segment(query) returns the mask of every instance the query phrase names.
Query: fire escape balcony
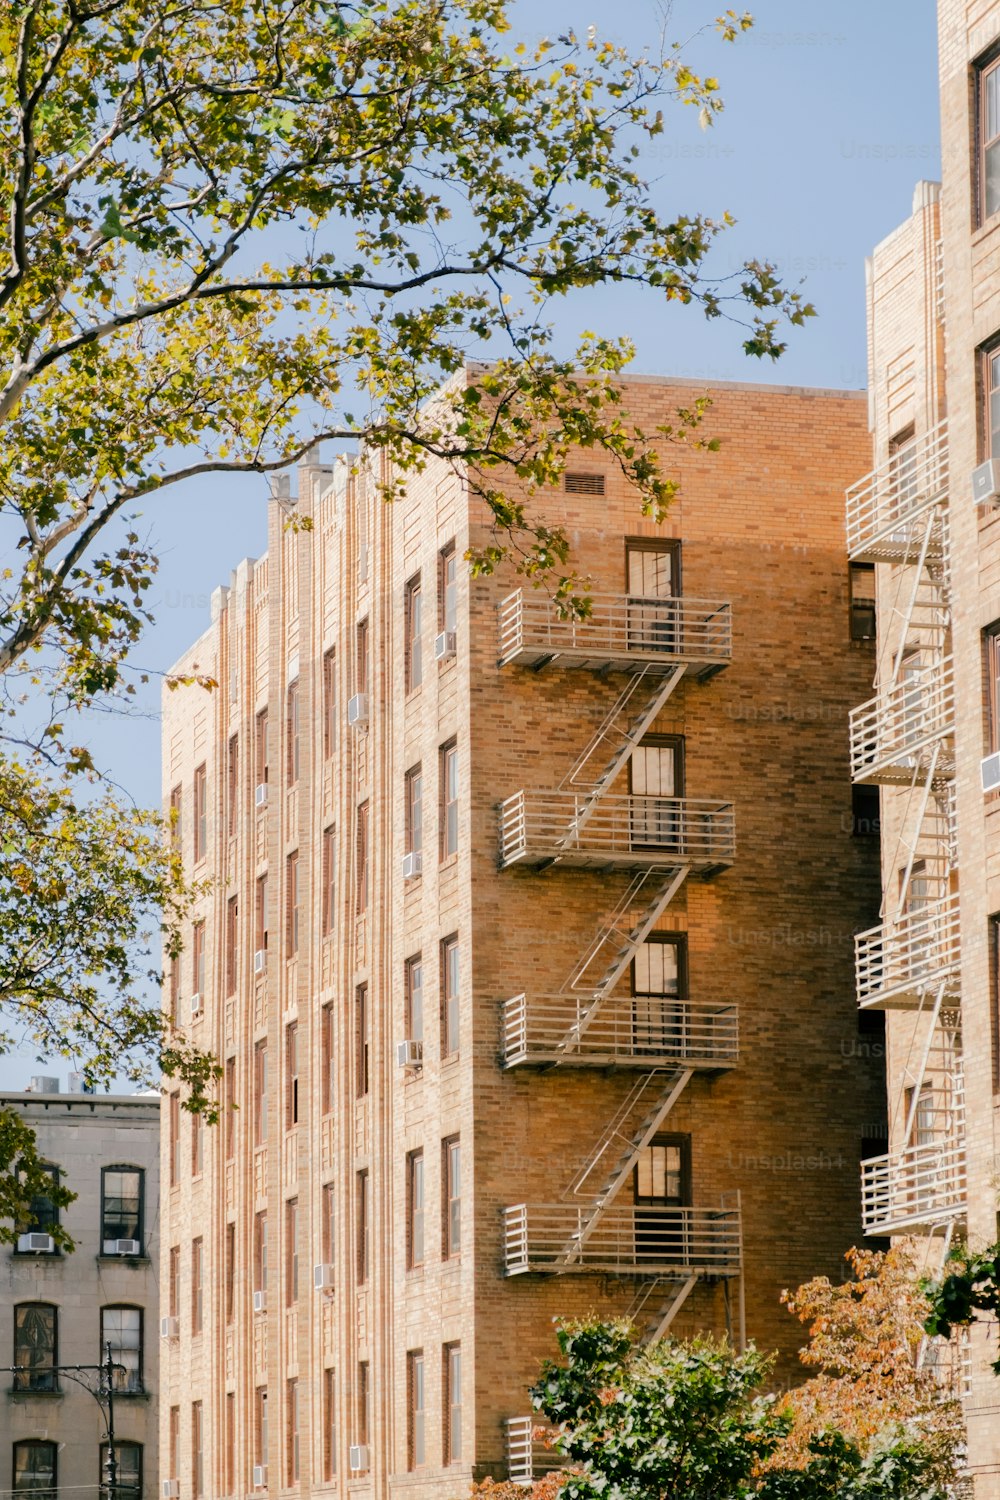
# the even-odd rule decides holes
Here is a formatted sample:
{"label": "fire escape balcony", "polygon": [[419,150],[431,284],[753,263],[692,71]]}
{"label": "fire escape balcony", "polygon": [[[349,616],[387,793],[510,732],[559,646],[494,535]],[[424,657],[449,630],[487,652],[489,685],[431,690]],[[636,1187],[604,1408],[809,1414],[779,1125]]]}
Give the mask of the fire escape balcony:
{"label": "fire escape balcony", "polygon": [[726,667],[732,656],[731,605],[686,598],[642,598],[625,595],[591,595],[591,612],[584,620],[564,617],[550,598],[534,591],[516,590],[499,604],[499,665],[516,663],[538,669],[552,662],[569,667],[635,672],[639,668],[666,673],[682,666],[688,674],[703,679]]}
{"label": "fire escape balcony", "polygon": [[966,1205],[966,1155],[964,1137],[956,1133],[935,1143],[913,1145],[902,1151],[862,1162],[862,1212],[864,1231],[868,1235],[886,1236],[926,1230],[964,1217]]}
{"label": "fire escape balcony", "polygon": [[857,993],[859,1006],[864,1009],[917,1009],[925,996],[943,987],[945,995],[958,996],[960,989],[959,895],[953,894],[939,901],[929,903],[890,922],[858,934],[855,939]]}
{"label": "fire escape balcony", "polygon": [[899,681],[850,713],[850,750],[852,779],[857,783],[909,785],[930,760],[936,745],[940,745],[936,767],[936,780],[943,782],[954,773],[954,755],[951,746],[945,743],[955,732],[955,707],[952,660],[949,656]]}
{"label": "fire escape balcony", "polygon": [[[846,514],[848,549],[852,562],[914,562],[922,547],[920,518],[946,497],[948,490],[948,422],[943,422],[890,455],[888,459],[846,491]],[[943,521],[935,530],[925,555],[930,562],[942,558],[946,544]]]}
{"label": "fire escape balcony", "polygon": [[506,1419],[506,1448],[508,1479],[513,1483],[529,1485],[544,1475],[560,1468],[564,1462],[562,1455],[544,1441],[545,1425],[538,1416],[521,1416]]}
{"label": "fire escape balcony", "polygon": [[552,996],[517,995],[503,1004],[503,1060],[506,1067],[528,1066],[613,1067],[647,1069],[682,1067],[703,1071],[717,1071],[734,1067],[738,1060],[738,1018],[736,1006],[631,995],[612,996],[595,1006],[593,995],[581,993]]}
{"label": "fire escape balcony", "polygon": [[638,1207],[613,1201],[595,1220],[591,1203],[521,1204],[504,1208],[505,1269],[508,1276],[536,1272],[555,1274],[599,1272],[614,1274],[714,1278],[738,1276],[742,1262],[740,1209],[733,1207],[718,1208],[659,1206]]}
{"label": "fire escape balcony", "polygon": [[733,804],[706,799],[605,794],[598,799],[586,792],[521,790],[500,804],[500,868],[520,863],[539,868],[554,864],[604,869],[640,870],[661,867],[683,868],[706,876],[730,865],[735,857],[735,818]]}

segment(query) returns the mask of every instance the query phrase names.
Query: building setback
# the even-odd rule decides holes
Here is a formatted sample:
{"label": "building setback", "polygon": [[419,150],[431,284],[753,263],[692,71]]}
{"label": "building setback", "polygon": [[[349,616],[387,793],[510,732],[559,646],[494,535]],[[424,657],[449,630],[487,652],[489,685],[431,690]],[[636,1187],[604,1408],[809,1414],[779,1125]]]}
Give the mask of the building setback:
{"label": "building setback", "polygon": [[[78,1198],[59,1214],[47,1199],[36,1199],[32,1221],[2,1254],[6,1267],[0,1306],[3,1363],[16,1369],[4,1376],[3,1464],[8,1477],[0,1487],[16,1492],[82,1492],[109,1500],[105,1414],[92,1393],[101,1389],[98,1372],[61,1373],[54,1366],[97,1365],[105,1360],[108,1343],[115,1364],[114,1407],[117,1500],[153,1500],[157,1493],[158,1229],[160,1100],[156,1095],[108,1096],[58,1092],[58,1079],[35,1079],[33,1091],[0,1094],[0,1108],[13,1112],[35,1131],[40,1155]],[[57,1250],[50,1233],[55,1218],[76,1244],[72,1253]]]}
{"label": "building setback", "polygon": [[[526,1386],[552,1345],[554,1315],[631,1313],[647,1332],[709,1329],[780,1351],[776,1382],[797,1379],[798,1326],[779,1305],[780,1290],[819,1273],[842,1277],[844,1251],[860,1239],[859,1158],[885,1148],[881,1018],[859,1013],[853,997],[853,934],[878,912],[878,851],[870,796],[850,787],[847,715],[872,681],[871,602],[850,599],[841,491],[869,461],[862,394],[732,385],[716,387],[709,424],[722,452],[667,452],[684,490],[662,527],[651,524],[611,463],[592,451],[573,456],[563,485],[536,498],[536,512],[568,527],[576,566],[593,581],[593,616],[574,625],[512,573],[471,581],[462,554],[489,537],[483,506],[444,465],[431,462],[391,507],[381,503],[366,461],[301,467],[297,498],[272,501],[268,556],[241,564],[213,598],[212,626],[177,666],[216,677],[218,692],[186,689],[164,696],[164,802],[174,805],[189,873],[215,878],[167,987],[181,1025],[223,1059],[227,1116],[219,1129],[197,1129],[170,1095],[164,1138],[165,1313],[177,1323],[162,1352],[161,1475],[187,1500],[265,1490],[460,1496],[473,1476],[527,1475],[533,1462]],[[648,432],[703,391],[689,381],[631,378],[627,404]],[[292,509],[314,529],[287,527]]]}
{"label": "building setback", "polygon": [[[858,938],[857,983],[861,1011],[886,1012],[890,1152],[864,1166],[863,1189],[866,1230],[913,1240],[920,1268],[937,1273],[956,1238],[980,1247],[998,1238],[996,1105],[1000,1100],[998,953],[1000,882],[1000,515],[1000,5],[994,0],[941,0],[938,7],[943,181],[917,185],[911,217],[876,248],[868,267],[870,407],[875,469],[848,491],[847,524],[851,566],[877,575],[879,655],[874,694],[853,715],[851,755],[855,785],[881,788],[883,887],[881,922]],[[995,1326],[949,1346],[928,1345],[920,1354],[959,1379],[964,1396],[976,1500],[1000,1497],[1000,1387],[988,1363],[996,1354]]]}

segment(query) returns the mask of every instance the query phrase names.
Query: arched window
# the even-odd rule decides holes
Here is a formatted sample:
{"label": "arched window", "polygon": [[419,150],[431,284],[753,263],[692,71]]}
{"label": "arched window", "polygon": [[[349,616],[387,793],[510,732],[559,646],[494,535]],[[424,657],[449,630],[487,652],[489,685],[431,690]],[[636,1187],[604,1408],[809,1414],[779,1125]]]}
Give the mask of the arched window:
{"label": "arched window", "polygon": [[56,1468],[56,1443],[48,1441],[28,1440],[15,1443],[13,1449],[13,1491],[18,1494],[30,1494],[44,1500],[55,1500]]}
{"label": "arched window", "polygon": [[113,1388],[116,1393],[133,1394],[142,1393],[143,1333],[142,1310],[136,1307],[117,1305],[101,1308],[101,1333],[100,1358],[102,1363],[107,1359],[109,1348],[112,1362],[116,1366],[113,1376]]}
{"label": "arched window", "polygon": [[102,1169],[102,1223],[101,1232],[102,1254],[143,1254],[143,1223],[144,1171],[139,1167],[128,1165],[113,1165]]}
{"label": "arched window", "polygon": [[[116,1470],[114,1492],[118,1500],[140,1500],[142,1489],[142,1445],[129,1442],[115,1442]],[[103,1443],[100,1450],[100,1500],[110,1500],[111,1491],[108,1467],[109,1455],[109,1444]]]}
{"label": "arched window", "polygon": [[14,1389],[20,1391],[54,1391],[59,1388],[55,1368],[57,1361],[57,1307],[44,1303],[24,1303],[14,1307]]}

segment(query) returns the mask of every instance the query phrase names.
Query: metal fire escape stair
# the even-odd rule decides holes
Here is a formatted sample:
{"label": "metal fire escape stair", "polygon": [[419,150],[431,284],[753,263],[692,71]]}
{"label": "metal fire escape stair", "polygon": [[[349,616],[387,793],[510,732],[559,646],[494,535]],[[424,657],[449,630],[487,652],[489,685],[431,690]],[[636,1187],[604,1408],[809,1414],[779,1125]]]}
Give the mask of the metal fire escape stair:
{"label": "metal fire escape stair", "polygon": [[651,1344],[664,1337],[685,1302],[697,1283],[698,1277],[694,1275],[676,1277],[660,1276],[654,1277],[640,1289],[626,1313],[626,1317],[638,1328],[642,1344]]}

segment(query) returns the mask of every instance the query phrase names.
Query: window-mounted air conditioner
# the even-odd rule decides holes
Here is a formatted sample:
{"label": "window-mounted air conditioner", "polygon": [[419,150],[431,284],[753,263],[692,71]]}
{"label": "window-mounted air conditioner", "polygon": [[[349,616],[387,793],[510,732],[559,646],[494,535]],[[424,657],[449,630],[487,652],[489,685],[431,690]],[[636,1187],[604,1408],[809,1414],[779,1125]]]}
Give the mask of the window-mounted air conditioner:
{"label": "window-mounted air conditioner", "polygon": [[103,1241],[103,1251],[104,1255],[121,1256],[137,1256],[141,1254],[141,1244],[138,1240],[130,1239],[115,1239]]}
{"label": "window-mounted air conditioner", "polygon": [[254,1314],[261,1314],[266,1311],[267,1301],[267,1294],[265,1290],[258,1290],[253,1292],[253,1310]]}
{"label": "window-mounted air conditioner", "polygon": [[349,1446],[349,1467],[351,1471],[357,1472],[367,1470],[369,1466],[368,1447],[366,1444]]}
{"label": "window-mounted air conditioner", "polygon": [[267,1465],[252,1465],[252,1486],[256,1489],[262,1489],[267,1488]]}
{"label": "window-mounted air conditioner", "polygon": [[423,1040],[407,1039],[396,1044],[396,1056],[397,1066],[404,1068],[418,1068],[422,1066],[423,1048]]}
{"label": "window-mounted air conditioner", "polygon": [[350,726],[355,727],[367,726],[368,720],[368,695],[364,693],[359,693],[350,698],[348,704],[348,722]]}
{"label": "window-mounted air conditioner", "polygon": [[255,789],[255,807],[260,808],[267,804],[268,796],[268,782],[262,782],[257,785]]}
{"label": "window-mounted air conditioner", "polygon": [[447,630],[436,635],[434,645],[434,656],[438,662],[455,657],[457,646],[457,633],[453,630]]}
{"label": "window-mounted air conditioner", "polygon": [[192,1018],[201,1015],[203,1007],[202,1004],[202,997],[200,993],[196,993],[191,997],[190,1006],[190,1011]]}
{"label": "window-mounted air conditioner", "polygon": [[175,1478],[169,1478],[163,1480],[161,1484],[161,1492],[162,1500],[176,1500],[180,1493],[179,1479]]}
{"label": "window-mounted air conditioner", "polygon": [[17,1251],[27,1253],[52,1253],[55,1248],[54,1238],[47,1233],[37,1232],[29,1232],[19,1235],[17,1242]]}
{"label": "window-mounted air conditioner", "polygon": [[1000,458],[990,458],[975,468],[972,475],[972,484],[974,505],[988,503],[995,504],[1000,503]]}
{"label": "window-mounted air conditioner", "polygon": [[333,1290],[334,1285],[334,1266],[328,1262],[314,1265],[314,1290],[319,1291]]}
{"label": "window-mounted air conditioner", "polygon": [[160,1335],[161,1339],[171,1340],[179,1337],[179,1320],[177,1317],[167,1316],[160,1319]]}
{"label": "window-mounted air conditioner", "polygon": [[254,974],[260,974],[264,972],[266,968],[266,949],[259,949],[254,951]]}
{"label": "window-mounted air conditioner", "polygon": [[1000,789],[1000,752],[996,752],[984,758],[981,762],[981,772],[982,786],[984,793],[991,792]]}
{"label": "window-mounted air conditioner", "polygon": [[422,869],[422,854],[418,851],[412,851],[404,855],[402,863],[402,874],[405,882],[419,877]]}

